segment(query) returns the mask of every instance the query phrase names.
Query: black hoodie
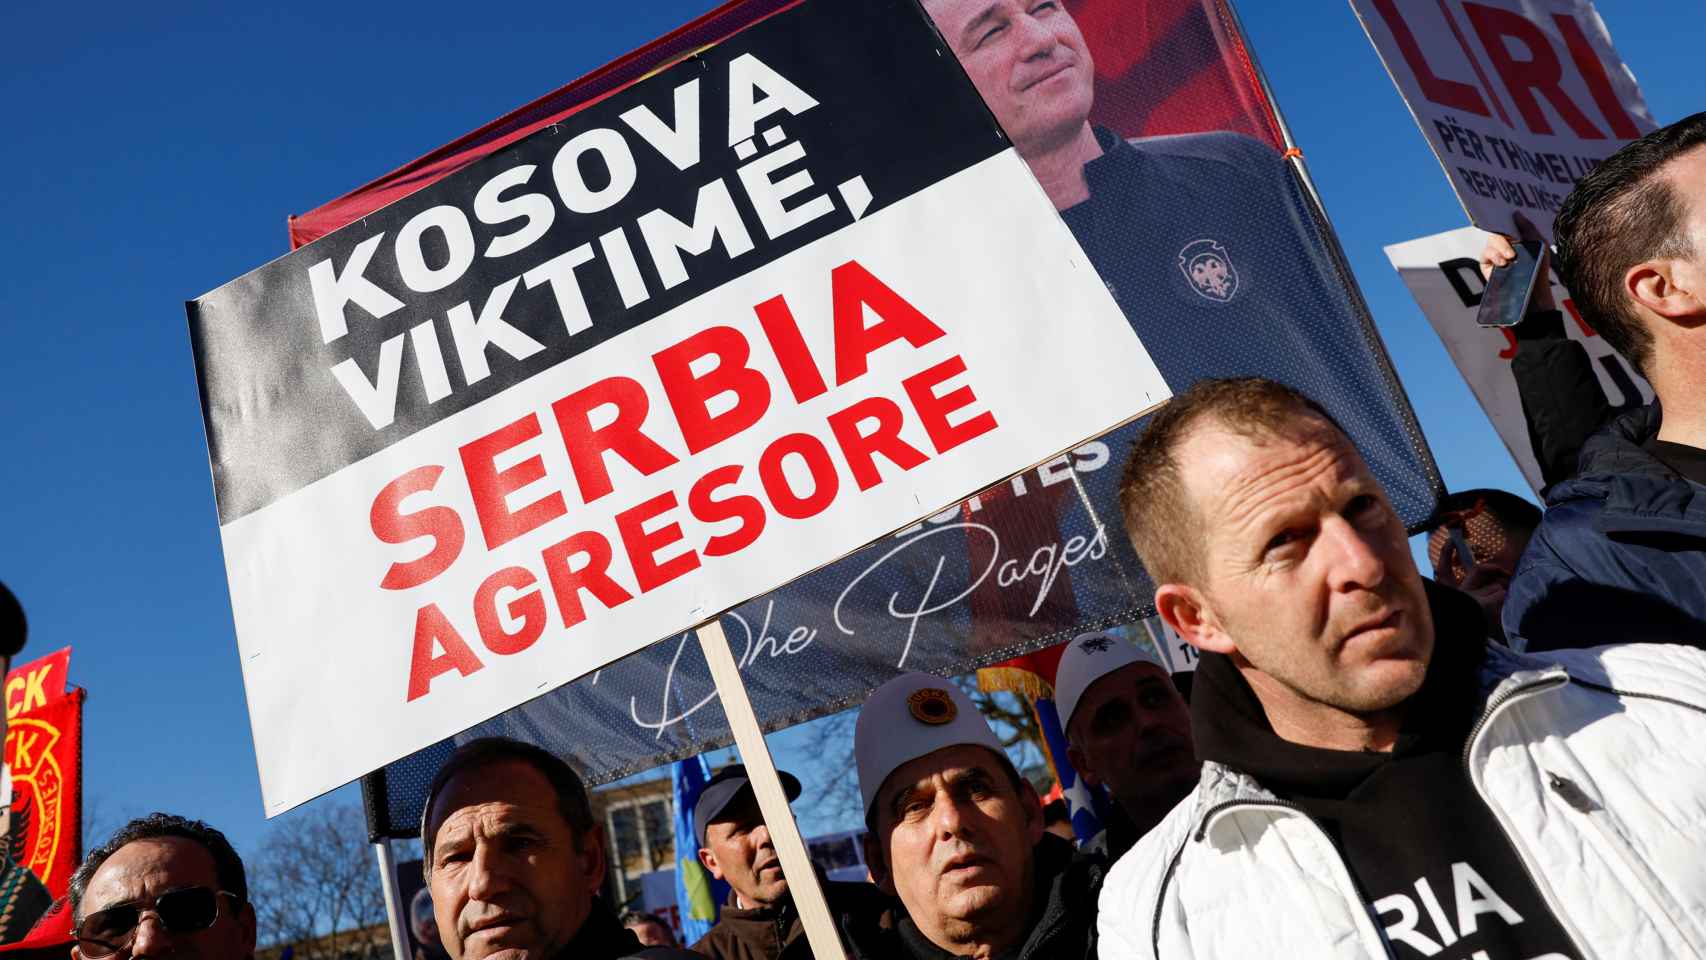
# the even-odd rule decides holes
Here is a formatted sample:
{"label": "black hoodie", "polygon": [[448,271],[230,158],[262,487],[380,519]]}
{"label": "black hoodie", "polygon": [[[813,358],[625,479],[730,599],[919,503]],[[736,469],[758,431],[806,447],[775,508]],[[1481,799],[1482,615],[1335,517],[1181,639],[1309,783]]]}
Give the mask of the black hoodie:
{"label": "black hoodie", "polygon": [[1464,744],[1482,709],[1478,672],[1487,648],[1478,609],[1465,595],[1428,584],[1435,624],[1436,645],[1422,688],[1408,701],[1398,743],[1390,753],[1326,750],[1289,742],[1276,735],[1258,699],[1230,659],[1205,653],[1199,665],[1192,700],[1193,731],[1200,757],[1242,771],[1313,818],[1336,845],[1397,958],[1451,960],[1519,960],[1578,956],[1490,811],[1471,785],[1463,757]]}

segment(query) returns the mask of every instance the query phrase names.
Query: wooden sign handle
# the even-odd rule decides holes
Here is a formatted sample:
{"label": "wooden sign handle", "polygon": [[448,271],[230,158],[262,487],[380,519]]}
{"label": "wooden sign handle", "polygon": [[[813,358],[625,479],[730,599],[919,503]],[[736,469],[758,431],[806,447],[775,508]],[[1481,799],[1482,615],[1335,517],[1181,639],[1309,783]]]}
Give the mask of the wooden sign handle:
{"label": "wooden sign handle", "polygon": [[815,960],[847,960],[831,913],[795,821],[738,668],[718,619],[711,619],[696,629],[723,707],[785,875]]}

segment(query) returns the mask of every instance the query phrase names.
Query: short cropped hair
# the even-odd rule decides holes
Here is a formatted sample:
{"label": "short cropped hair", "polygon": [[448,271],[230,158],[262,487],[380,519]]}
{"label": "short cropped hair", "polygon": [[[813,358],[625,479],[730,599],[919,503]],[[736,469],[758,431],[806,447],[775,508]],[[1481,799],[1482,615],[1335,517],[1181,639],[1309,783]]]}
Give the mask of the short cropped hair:
{"label": "short cropped hair", "polygon": [[74,922],[81,922],[83,901],[89,882],[102,865],[123,847],[135,842],[171,838],[187,839],[205,848],[214,860],[217,881],[221,889],[244,903],[248,902],[246,876],[241,859],[222,832],[201,821],[161,812],[130,820],[106,841],[90,852],[72,875],[68,887]]}
{"label": "short cropped hair", "polygon": [[531,765],[546,779],[556,793],[560,812],[573,834],[578,846],[595,825],[586,788],[580,776],[562,759],[539,746],[510,738],[493,736],[476,739],[461,745],[440,768],[430,784],[422,814],[423,875],[429,877],[438,825],[433,822],[432,811],[436,797],[456,775],[510,761]]}
{"label": "short cropped hair", "polygon": [[1685,228],[1686,206],[1661,168],[1681,154],[1706,143],[1706,111],[1665,126],[1627,144],[1583,177],[1563,202],[1554,221],[1558,272],[1589,324],[1644,374],[1650,376],[1653,335],[1642,323],[1624,291],[1623,277],[1632,266],[1652,258],[1693,256],[1692,241]]}
{"label": "short cropped hair", "polygon": [[1155,584],[1193,582],[1202,576],[1202,521],[1186,490],[1177,448],[1206,420],[1248,437],[1315,435],[1325,427],[1344,437],[1344,431],[1322,406],[1291,387],[1264,378],[1203,379],[1173,398],[1151,418],[1140,438],[1134,443],[1119,489],[1122,514],[1128,536]]}

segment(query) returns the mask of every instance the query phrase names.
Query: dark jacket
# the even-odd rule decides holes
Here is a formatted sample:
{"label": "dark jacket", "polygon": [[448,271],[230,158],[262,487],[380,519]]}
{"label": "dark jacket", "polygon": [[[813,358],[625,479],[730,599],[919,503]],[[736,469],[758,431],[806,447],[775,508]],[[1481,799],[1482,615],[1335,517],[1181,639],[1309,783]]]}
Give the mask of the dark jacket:
{"label": "dark jacket", "polygon": [[[746,909],[737,906],[737,896],[732,890],[717,923],[691,948],[695,953],[720,960],[813,960],[810,946],[798,914],[790,898],[775,906]],[[873,922],[895,902],[872,884],[831,882],[820,879],[832,916],[838,924]]]}
{"label": "dark jacket", "polygon": [[[1106,867],[1100,858],[1076,858],[1071,843],[1047,834],[1035,848],[1034,874],[1038,893],[1029,934],[1021,947],[999,956],[996,960],[1078,960],[1096,957],[1096,904]],[[843,942],[848,945],[850,960],[947,960],[951,955],[926,940],[898,904],[872,924],[843,926]]]}
{"label": "dark jacket", "polygon": [[30,869],[18,863],[8,853],[0,855],[0,943],[11,943],[22,940],[39,918],[43,917],[54,903],[54,897]]}
{"label": "dark jacket", "polygon": [[594,908],[576,936],[556,955],[555,960],[700,960],[693,953],[676,948],[642,946],[634,934],[622,925],[615,915],[596,902]]}
{"label": "dark jacket", "polygon": [[1548,509],[1510,584],[1502,621],[1513,648],[1529,651],[1592,646],[1616,642],[1682,642],[1706,646],[1706,487],[1688,481],[1641,446],[1657,434],[1662,414],[1656,403],[1621,414],[1583,446],[1577,476],[1548,490]]}
{"label": "dark jacket", "polygon": [[1104,828],[1082,844],[1079,853],[1085,857],[1099,857],[1111,866],[1141,838],[1142,834],[1116,801],[1109,805],[1109,813],[1104,823]]}
{"label": "dark jacket", "polygon": [[1640,405],[1641,395],[1620,365],[1608,368],[1623,392],[1622,407],[1612,407],[1594,370],[1594,362],[1582,345],[1567,336],[1561,310],[1534,311],[1513,329],[1518,346],[1510,368],[1517,388],[1534,457],[1541,471],[1543,488],[1548,488],[1576,474],[1579,456],[1587,440],[1618,411]]}

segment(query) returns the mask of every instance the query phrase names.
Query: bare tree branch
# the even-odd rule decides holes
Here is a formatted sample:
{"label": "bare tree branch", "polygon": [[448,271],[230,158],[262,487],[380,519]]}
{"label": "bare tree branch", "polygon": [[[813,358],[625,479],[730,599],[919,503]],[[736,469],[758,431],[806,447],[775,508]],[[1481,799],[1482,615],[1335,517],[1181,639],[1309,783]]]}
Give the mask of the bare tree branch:
{"label": "bare tree branch", "polygon": [[89,851],[102,844],[132,819],[145,815],[145,810],[132,804],[118,806],[112,803],[110,797],[102,795],[85,795],[81,817],[81,852],[86,855]]}
{"label": "bare tree branch", "polygon": [[353,806],[310,807],[276,825],[263,842],[249,870],[252,900],[256,909],[260,943],[271,946],[291,945],[298,960],[346,960],[353,957],[386,957],[389,938],[379,944],[354,935],[386,920],[383,894],[360,809]]}
{"label": "bare tree branch", "polygon": [[[857,822],[863,820],[862,798],[857,788],[857,772],[853,747],[857,708],[810,721],[800,733],[804,740],[801,755],[810,759],[798,772],[810,783],[825,785],[824,789],[807,791],[795,805],[796,812],[827,822]],[[969,697],[994,730],[1019,772],[1045,792],[1051,778],[1044,752],[1044,740],[1033,710],[1020,695],[1005,692],[989,693],[978,690],[975,673],[951,680]]]}

